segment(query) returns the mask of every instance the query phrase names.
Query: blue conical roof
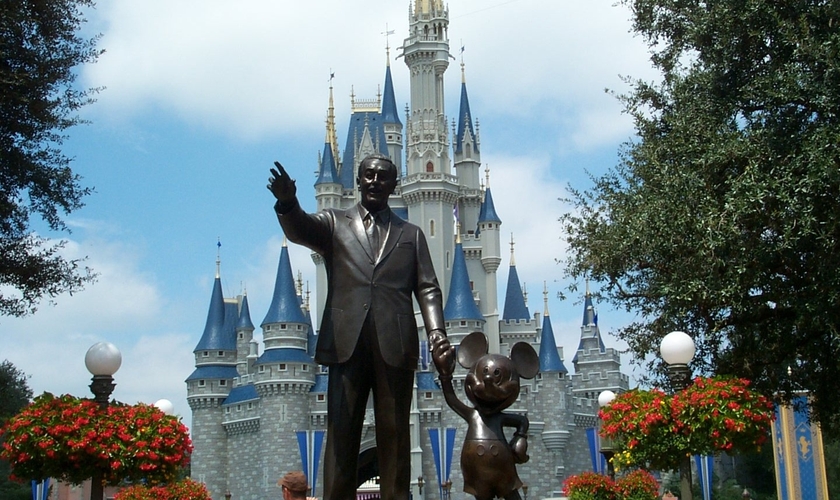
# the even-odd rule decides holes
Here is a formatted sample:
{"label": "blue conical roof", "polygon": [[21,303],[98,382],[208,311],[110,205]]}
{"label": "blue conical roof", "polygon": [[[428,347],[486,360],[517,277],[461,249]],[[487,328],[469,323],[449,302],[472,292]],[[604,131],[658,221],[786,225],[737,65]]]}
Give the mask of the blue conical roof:
{"label": "blue conical roof", "polygon": [[288,250],[288,247],[284,244],[281,251],[278,267],[273,297],[267,313],[264,320],[262,321],[261,326],[272,323],[279,323],[284,322],[305,324],[307,321],[300,307],[300,303],[296,291],[294,277],[292,272]]}
{"label": "blue conical roof", "polygon": [[254,328],[250,315],[250,312],[248,304],[247,295],[243,295],[241,306],[240,308],[236,328],[244,328],[253,330]]}
{"label": "blue conical roof", "polygon": [[355,158],[358,147],[367,127],[374,145],[378,147],[377,154],[389,155],[382,115],[378,112],[370,111],[356,111],[351,114],[347,137],[340,170],[338,174],[340,182],[344,189],[355,189],[358,164],[363,158]]}
{"label": "blue conical roof", "polygon": [[545,314],[543,320],[539,355],[540,365],[540,372],[548,372],[569,373],[559,356],[551,322],[548,314]]}
{"label": "blue conical roof", "polygon": [[592,299],[591,294],[587,293],[586,292],[584,306],[583,319],[582,326],[597,326],[597,313],[595,310]]}
{"label": "blue conical roof", "polygon": [[525,302],[515,265],[511,265],[509,271],[505,300],[503,316],[503,320],[530,320],[530,315]]}
{"label": "blue conical roof", "polygon": [[481,206],[479,215],[478,222],[495,222],[500,223],[502,222],[496,212],[490,188],[489,187],[485,189],[484,201]]}
{"label": "blue conical roof", "polygon": [[327,142],[324,146],[324,150],[319,171],[319,176],[314,185],[335,183],[339,183],[338,173],[337,172],[336,163],[331,145]]}
{"label": "blue conical roof", "polygon": [[476,320],[483,321],[484,319],[475,302],[470,285],[470,281],[466,265],[462,244],[458,242],[455,246],[454,259],[450,284],[447,301],[444,310],[444,316],[447,321],[460,320]]}
{"label": "blue conical roof", "polygon": [[225,311],[226,307],[223,295],[220,277],[218,275],[215,279],[208,312],[205,328],[201,338],[194,351],[209,350],[236,350],[235,332],[226,324]]}
{"label": "blue conical roof", "polygon": [[382,114],[383,123],[402,125],[400,121],[395,99],[393,83],[391,76],[390,64],[387,64],[386,71],[383,99],[381,112]]}
{"label": "blue conical roof", "polygon": [[465,136],[465,131],[468,131],[472,139],[474,152],[479,152],[479,145],[475,139],[476,135],[473,126],[466,86],[466,82],[462,82],[461,86],[460,105],[459,116],[455,149],[455,153],[462,153],[463,140]]}

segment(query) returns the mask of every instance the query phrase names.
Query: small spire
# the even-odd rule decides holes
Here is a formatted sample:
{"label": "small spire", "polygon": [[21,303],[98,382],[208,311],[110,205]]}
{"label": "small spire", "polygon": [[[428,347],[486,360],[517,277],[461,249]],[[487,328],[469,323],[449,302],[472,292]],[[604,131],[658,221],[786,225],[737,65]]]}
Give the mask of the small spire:
{"label": "small spire", "polygon": [[487,189],[489,188],[489,184],[490,174],[489,164],[488,163],[485,167],[485,175],[486,179],[485,184],[485,189]]}
{"label": "small spire", "polygon": [[548,292],[547,283],[548,282],[544,281],[544,288],[543,292],[544,298],[544,316],[547,317],[549,316],[548,299]]}
{"label": "small spire", "polygon": [[215,276],[216,278],[220,278],[220,250],[221,246],[220,237],[217,237],[217,249],[216,268],[216,272]]}
{"label": "small spire", "polygon": [[456,245],[459,244],[461,244],[460,232],[461,228],[460,222],[456,222],[456,239],[455,241]]}
{"label": "small spire", "polygon": [[395,30],[390,30],[388,29],[388,25],[386,22],[386,27],[384,32],[381,33],[385,36],[386,42],[386,62],[387,66],[390,66],[390,54],[389,35],[395,34]]}
{"label": "small spire", "polygon": [[515,243],[513,233],[511,233],[510,247],[511,251],[510,262],[510,266],[515,266],[515,258],[514,249]]}

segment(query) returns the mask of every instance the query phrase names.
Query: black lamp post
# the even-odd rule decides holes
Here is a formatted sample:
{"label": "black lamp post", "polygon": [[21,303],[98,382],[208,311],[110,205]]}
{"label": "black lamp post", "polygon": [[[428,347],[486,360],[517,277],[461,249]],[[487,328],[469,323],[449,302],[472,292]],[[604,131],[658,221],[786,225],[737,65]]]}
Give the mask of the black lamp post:
{"label": "black lamp post", "polygon": [[[674,392],[682,391],[691,384],[691,373],[688,364],[694,356],[696,347],[693,340],[688,334],[675,330],[664,337],[660,345],[660,355],[667,365],[668,376]],[[680,459],[680,500],[692,500],[692,484],[690,455],[687,454]]]}
{"label": "black lamp post", "polygon": [[[615,480],[615,468],[612,459],[615,453],[612,440],[607,438],[601,437],[600,442],[600,452],[604,457],[606,461],[608,474],[611,479]],[[599,394],[598,399],[599,407],[603,408],[607,406],[615,399],[616,395],[613,391],[605,390]],[[599,421],[599,429],[600,427],[600,419]]]}
{"label": "black lamp post", "polygon": [[[109,404],[110,397],[116,385],[112,376],[121,366],[121,353],[114,345],[108,342],[100,342],[90,347],[85,356],[85,365],[89,372],[93,375],[90,389],[94,396],[94,400],[99,404],[101,410],[105,410]],[[99,471],[91,480],[91,500],[103,500],[104,493],[103,488],[104,471]]]}
{"label": "black lamp post", "polygon": [[418,490],[419,496],[423,497],[422,496],[422,492],[424,484],[424,480],[422,475],[419,475],[417,479],[417,484],[419,491]]}

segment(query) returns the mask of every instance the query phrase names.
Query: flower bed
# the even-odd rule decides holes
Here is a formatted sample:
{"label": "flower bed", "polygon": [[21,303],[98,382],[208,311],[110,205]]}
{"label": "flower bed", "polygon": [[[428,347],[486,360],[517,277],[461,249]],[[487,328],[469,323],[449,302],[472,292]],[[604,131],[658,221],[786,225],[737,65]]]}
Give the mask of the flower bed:
{"label": "flower bed", "polygon": [[166,415],[154,406],[144,405],[112,405],[103,410],[93,401],[66,395],[57,397],[45,392],[5,424],[2,433],[6,435],[0,455],[10,462],[15,478],[40,480],[50,477],[76,484],[101,473],[108,484],[116,484],[123,481],[144,481],[151,484],[173,481],[181,468],[188,463],[192,447],[187,428],[175,417]]}

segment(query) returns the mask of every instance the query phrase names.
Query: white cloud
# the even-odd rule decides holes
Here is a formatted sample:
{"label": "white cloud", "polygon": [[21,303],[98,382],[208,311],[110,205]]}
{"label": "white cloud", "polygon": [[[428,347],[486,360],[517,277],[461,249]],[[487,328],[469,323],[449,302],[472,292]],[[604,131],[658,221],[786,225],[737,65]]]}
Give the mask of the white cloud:
{"label": "white cloud", "polygon": [[[351,87],[359,98],[373,97],[384,75],[384,26],[396,32],[389,39],[399,108],[408,98],[407,71],[398,51],[408,33],[408,2],[351,2],[323,0],[316,4],[261,1],[228,2],[219,0],[121,2],[104,0],[96,11],[105,32],[100,45],[107,50],[97,64],[83,67],[86,84],[106,86],[98,108],[115,118],[162,109],[171,110],[186,122],[237,137],[260,138],[279,133],[320,133],[326,111],[329,72],[334,70],[337,116],[346,117]],[[585,127],[586,115],[612,113],[620,108],[611,97],[604,95],[604,87],[621,88],[619,74],[643,76],[649,67],[641,41],[630,36],[627,9],[605,0],[584,3],[549,0],[521,0],[490,5],[481,0],[466,0],[450,5],[450,51],[458,56],[462,42],[466,49],[464,55],[471,95],[477,97],[477,115],[540,119],[561,115],[577,129],[585,128],[590,145],[614,141],[617,132],[611,127]],[[447,91],[451,103],[457,102],[458,61],[450,62]]]}

